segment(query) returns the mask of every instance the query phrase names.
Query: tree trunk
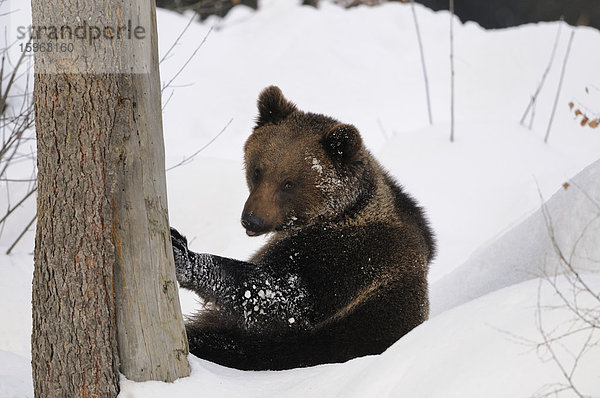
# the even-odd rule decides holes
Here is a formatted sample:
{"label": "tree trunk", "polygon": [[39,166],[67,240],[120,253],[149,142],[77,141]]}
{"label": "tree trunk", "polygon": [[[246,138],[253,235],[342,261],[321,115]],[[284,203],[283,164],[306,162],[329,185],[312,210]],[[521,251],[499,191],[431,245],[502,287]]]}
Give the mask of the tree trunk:
{"label": "tree trunk", "polygon": [[[112,397],[118,393],[118,369],[129,379],[170,381],[189,374],[187,339],[180,310],[173,263],[168,222],[154,1],[91,1],[63,0],[60,6],[49,6],[45,0],[32,0],[34,44],[53,43],[53,51],[35,52],[35,83],[34,94],[38,151],[38,211],[33,288],[32,368],[36,397]],[[49,36],[50,29],[36,32],[36,26],[76,29],[83,25],[88,37]]]}

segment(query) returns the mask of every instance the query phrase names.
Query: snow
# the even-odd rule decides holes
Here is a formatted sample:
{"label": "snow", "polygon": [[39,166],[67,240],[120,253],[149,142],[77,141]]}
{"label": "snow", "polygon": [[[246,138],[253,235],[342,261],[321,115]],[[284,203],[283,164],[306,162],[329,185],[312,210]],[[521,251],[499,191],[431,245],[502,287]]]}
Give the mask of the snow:
{"label": "snow", "polygon": [[[361,358],[341,364],[329,365],[275,372],[244,372],[230,369],[191,357],[192,375],[171,384],[156,382],[135,383],[122,379],[120,398],[144,397],[149,398],[174,396],[183,397],[195,397],[201,392],[214,397],[253,397],[276,396],[305,398],[308,394],[323,397],[407,397],[422,398],[507,397],[530,396],[561,378],[559,368],[544,355],[536,352],[536,343],[541,342],[536,320],[538,280],[532,280],[503,289],[444,313],[421,325],[381,355]],[[578,375],[583,379],[582,388],[589,393],[598,392],[600,380],[592,365],[600,360],[600,350],[596,349],[585,357],[586,368],[582,368]],[[541,305],[558,305],[560,301],[547,285],[543,285],[545,299]],[[561,321],[566,314],[543,314],[548,325]],[[595,288],[600,288],[600,276],[588,277]],[[573,351],[577,349],[577,342],[571,342]]]}
{"label": "snow", "polygon": [[[542,340],[536,321],[538,289],[547,305],[560,303],[546,280],[533,278],[555,271],[558,264],[540,205],[545,201],[560,248],[569,254],[575,245],[574,263],[594,291],[600,291],[599,265],[600,207],[600,130],[582,127],[567,105],[572,101],[598,113],[600,32],[589,28],[577,28],[548,145],[543,143],[571,27],[560,23],[543,23],[487,32],[475,24],[455,21],[456,99],[456,142],[449,143],[449,15],[416,5],[428,69],[434,125],[428,124],[421,66],[410,5],[397,3],[344,10],[324,2],[318,11],[289,0],[264,0],[258,12],[239,5],[226,17],[193,24],[161,64],[162,82],[170,82],[210,30],[215,27],[190,63],[163,93],[166,165],[173,166],[209,142],[234,118],[223,134],[191,161],[167,172],[170,223],[187,236],[191,250],[245,259],[265,242],[264,238],[248,238],[238,222],[247,193],[242,163],[242,147],[254,124],[257,95],[263,87],[276,83],[300,109],[327,114],[358,127],[368,148],[427,210],[439,242],[439,254],[430,271],[432,317],[380,356],[360,358],[345,363],[279,372],[244,372],[228,369],[191,356],[192,376],[170,384],[156,382],[136,383],[122,379],[120,397],[213,396],[219,397],[306,396],[508,397],[533,395],[548,385],[565,381],[554,362],[534,345]],[[31,295],[33,232],[29,232],[10,256],[0,255],[0,397],[33,396],[30,371]],[[158,9],[159,47],[165,55],[191,17]],[[562,27],[556,57],[537,102],[531,131],[518,122],[548,63],[558,28]],[[600,380],[594,363],[600,363],[598,346],[582,359],[576,380],[588,394],[599,394]],[[4,253],[20,229],[11,223],[0,233],[0,253]],[[11,26],[28,25],[28,1],[12,15]],[[197,297],[182,290],[182,309],[188,315],[198,308]],[[568,312],[555,311],[544,315],[546,322],[563,324],[572,317]],[[29,202],[15,218],[27,224],[34,204]],[[578,335],[564,344],[576,350],[585,338]],[[0,209],[5,208],[6,185],[0,184]],[[319,173],[323,168],[307,154],[310,166]],[[16,175],[30,177],[25,163]],[[569,288],[568,279],[558,278],[560,288]]]}
{"label": "snow", "polygon": [[316,171],[320,174],[324,173],[323,172],[323,168],[318,159],[314,158],[312,158],[311,169],[315,170]]}
{"label": "snow", "polygon": [[18,255],[8,256],[1,254],[0,260],[0,397],[12,398],[33,397],[33,389],[31,380],[30,353],[31,318],[31,282],[33,275],[33,258],[29,255]]}
{"label": "snow", "polygon": [[[467,262],[433,284],[431,291],[431,313],[434,315],[497,289],[536,277],[551,275],[564,268],[554,252],[554,244],[568,257],[572,259],[570,263],[578,273],[599,272],[600,246],[600,176],[600,161],[597,161],[572,179],[549,199],[544,205],[519,224],[497,239],[474,252]],[[554,233],[555,242],[551,241],[551,233]],[[470,286],[465,291],[464,286]]]}

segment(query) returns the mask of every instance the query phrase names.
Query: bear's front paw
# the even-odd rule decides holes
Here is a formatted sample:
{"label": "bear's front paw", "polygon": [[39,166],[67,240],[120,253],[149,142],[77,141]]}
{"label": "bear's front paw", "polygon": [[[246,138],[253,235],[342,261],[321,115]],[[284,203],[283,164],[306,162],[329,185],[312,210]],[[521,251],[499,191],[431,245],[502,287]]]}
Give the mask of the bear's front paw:
{"label": "bear's front paw", "polygon": [[187,239],[182,235],[175,229],[171,227],[170,228],[171,237],[173,248],[174,248],[180,249],[178,250],[187,252],[188,251],[187,244]]}
{"label": "bear's front paw", "polygon": [[183,279],[187,279],[186,274],[190,267],[189,264],[189,251],[187,245],[187,239],[176,230],[174,228],[170,228],[173,252],[177,279],[181,283]]}

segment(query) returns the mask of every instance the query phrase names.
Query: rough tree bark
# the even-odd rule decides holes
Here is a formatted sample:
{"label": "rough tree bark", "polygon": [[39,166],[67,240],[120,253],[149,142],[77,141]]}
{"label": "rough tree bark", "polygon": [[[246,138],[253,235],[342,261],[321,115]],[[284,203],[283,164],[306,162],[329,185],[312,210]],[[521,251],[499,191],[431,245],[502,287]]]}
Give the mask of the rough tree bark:
{"label": "rough tree bark", "polygon": [[[129,379],[140,381],[152,379],[170,381],[189,374],[188,350],[175,279],[168,223],[154,1],[141,0],[101,1],[62,0],[60,5],[42,0],[32,0],[34,44],[54,46],[53,51],[36,51],[34,96],[38,154],[38,211],[33,288],[32,364],[35,396],[40,397],[112,397],[118,393],[118,369]],[[58,27],[58,38],[48,29],[36,31],[35,26]],[[89,32],[84,40],[75,36],[80,25]],[[63,25],[72,28],[73,36],[69,36]]]}

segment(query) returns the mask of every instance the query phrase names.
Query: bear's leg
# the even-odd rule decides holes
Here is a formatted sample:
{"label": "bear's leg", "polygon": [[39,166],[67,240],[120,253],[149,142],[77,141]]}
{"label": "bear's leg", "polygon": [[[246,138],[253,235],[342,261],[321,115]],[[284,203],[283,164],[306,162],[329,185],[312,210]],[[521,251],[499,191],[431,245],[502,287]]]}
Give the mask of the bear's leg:
{"label": "bear's leg", "polygon": [[228,328],[207,328],[197,327],[193,323],[186,326],[190,353],[200,358],[226,366],[244,370],[255,369],[260,366],[259,361],[251,352],[254,343],[245,337],[242,331],[238,329]]}
{"label": "bear's leg", "polygon": [[286,337],[271,336],[267,337],[260,334],[254,334],[242,329],[234,327],[222,327],[216,326],[204,327],[202,323],[196,324],[192,322],[186,326],[190,352],[198,357],[221,365],[243,370],[277,370],[308,366],[326,362],[329,355],[326,347],[316,347],[313,340],[294,335]]}
{"label": "bear's leg", "polygon": [[222,257],[204,253],[196,253],[189,250],[187,246],[187,239],[176,230],[171,227],[171,235],[177,279],[181,287],[194,291],[202,297],[207,299],[220,293],[229,293],[222,290],[228,286],[232,286],[236,285],[236,279],[242,278],[250,271],[256,268],[253,264],[245,262]]}
{"label": "bear's leg", "polygon": [[172,229],[172,237],[176,271],[176,275],[181,287],[194,291],[205,300],[214,302],[220,310],[237,320],[237,324],[249,329],[289,330],[290,327],[301,328],[310,327],[311,311],[310,297],[299,277],[288,271],[289,267],[283,264],[277,267],[260,267],[255,264],[203,253],[195,253],[188,250],[186,240],[176,231]]}

